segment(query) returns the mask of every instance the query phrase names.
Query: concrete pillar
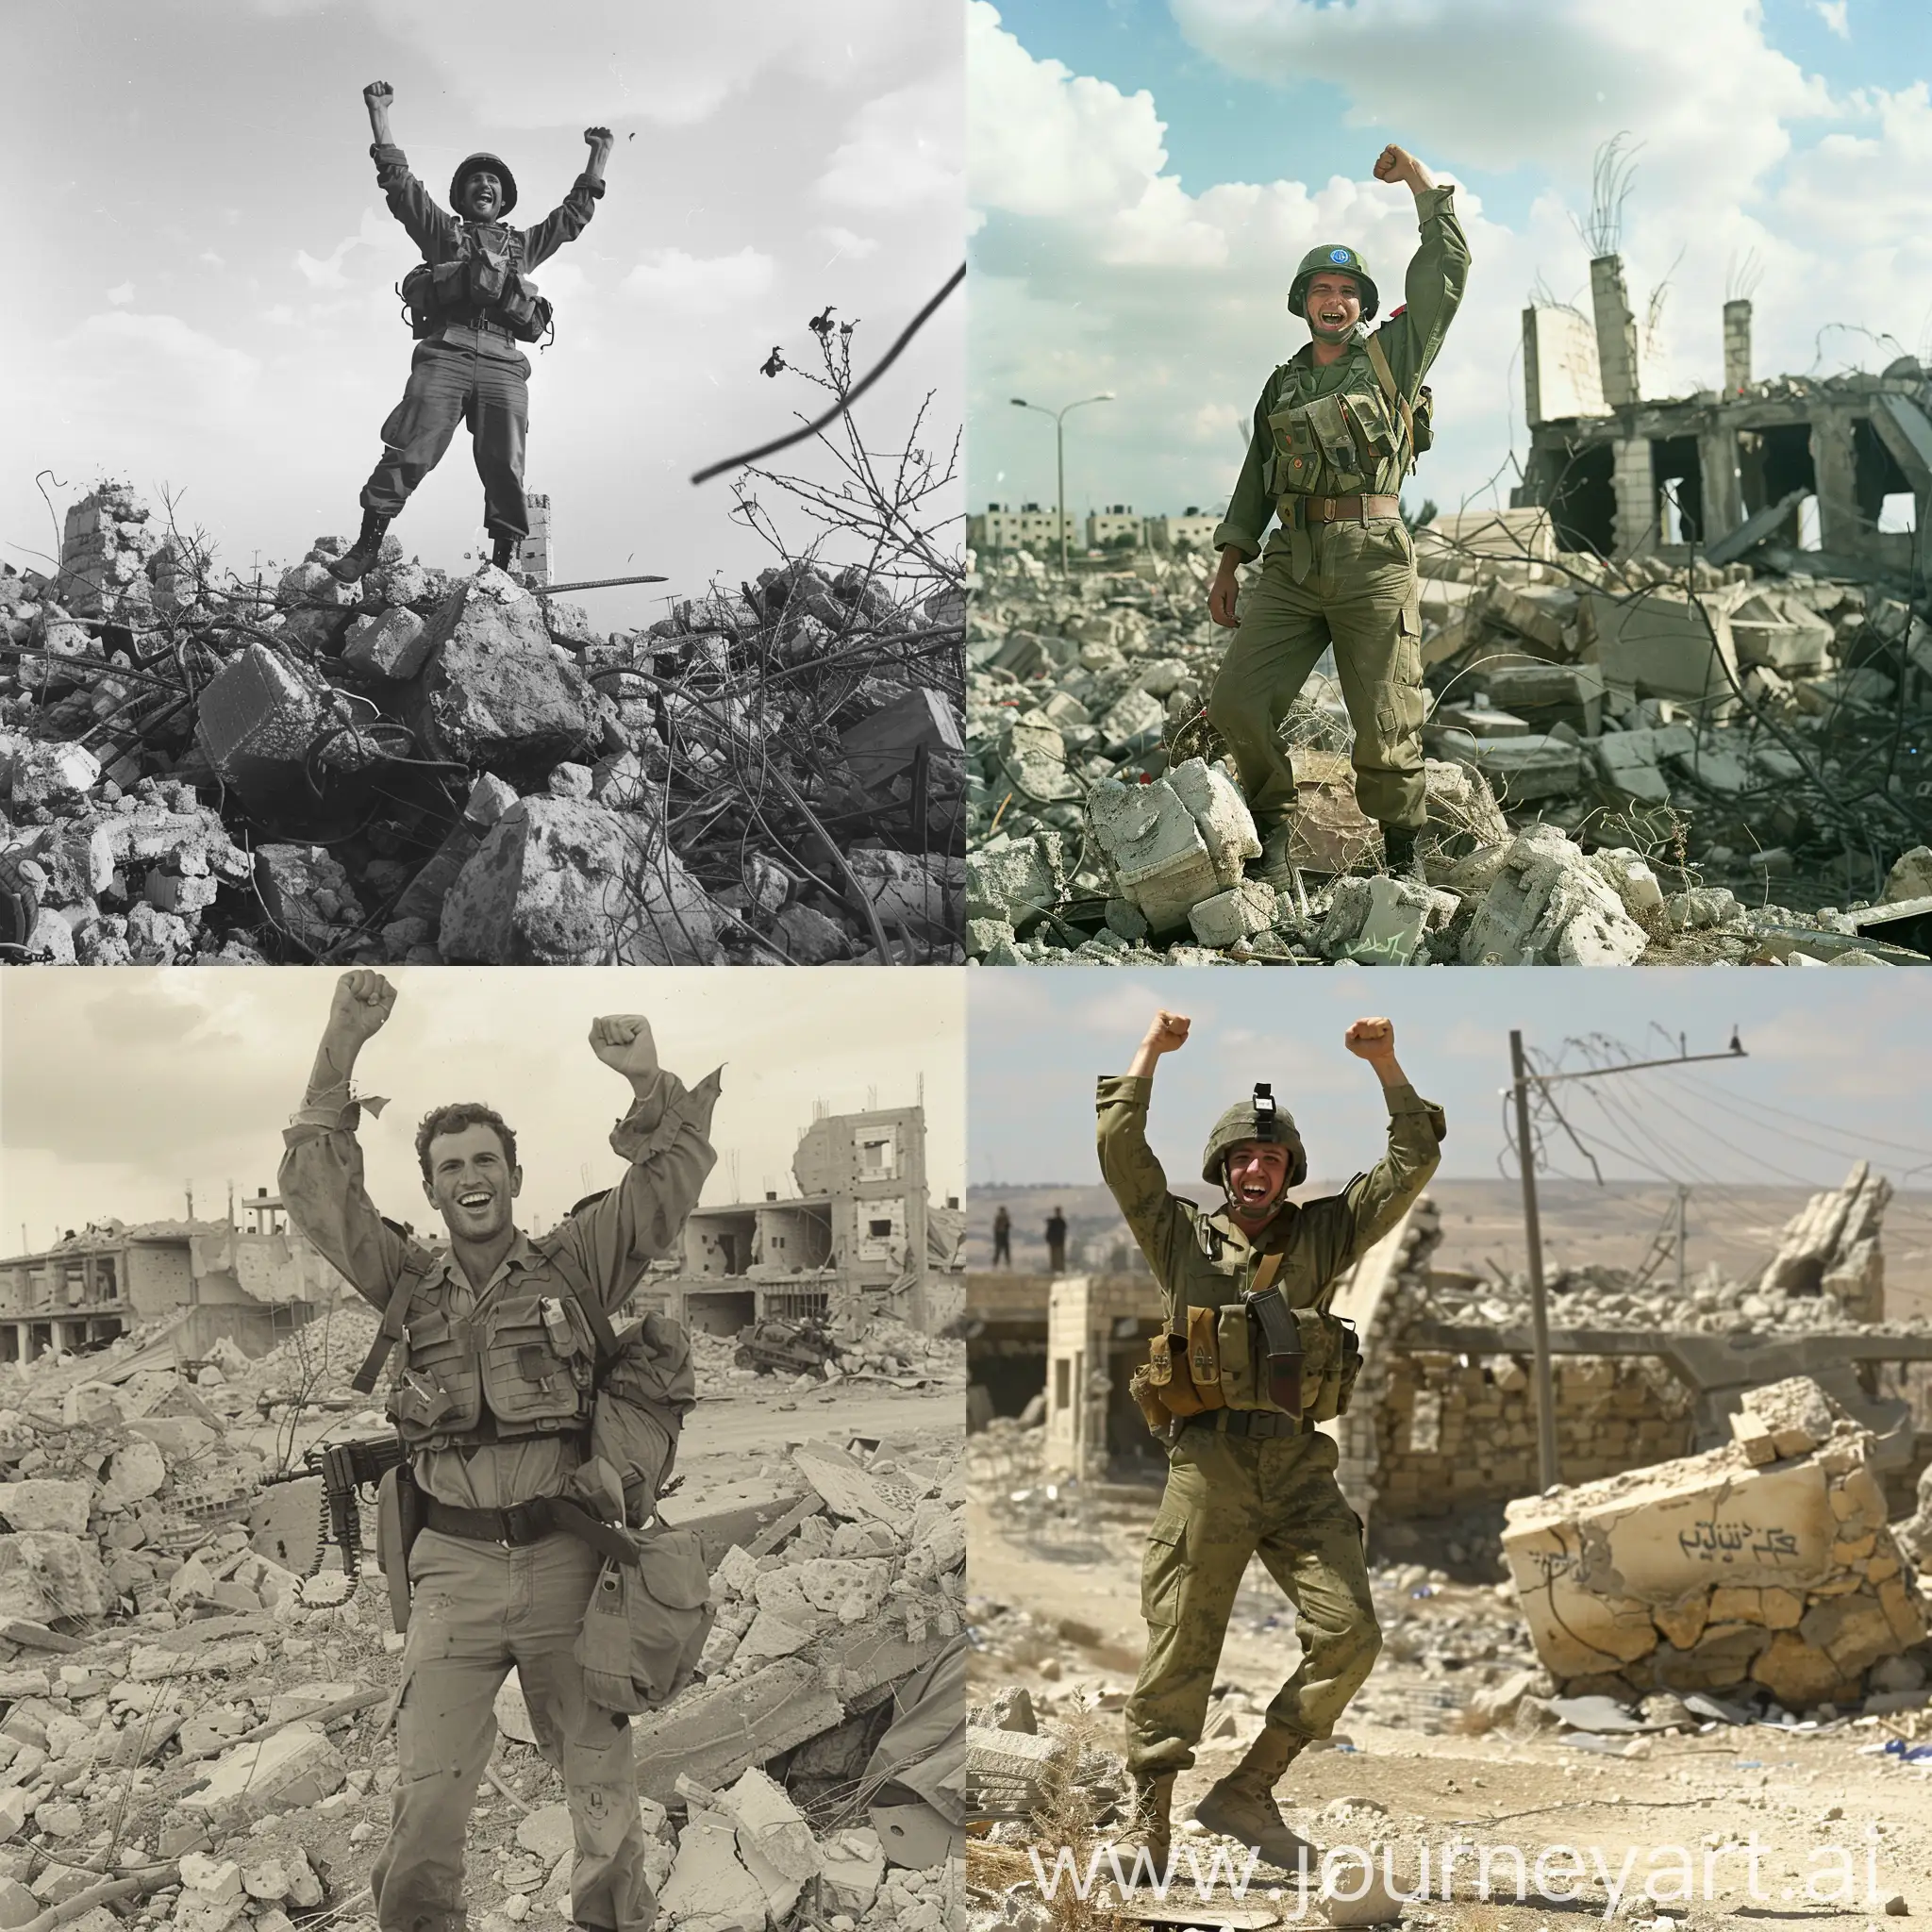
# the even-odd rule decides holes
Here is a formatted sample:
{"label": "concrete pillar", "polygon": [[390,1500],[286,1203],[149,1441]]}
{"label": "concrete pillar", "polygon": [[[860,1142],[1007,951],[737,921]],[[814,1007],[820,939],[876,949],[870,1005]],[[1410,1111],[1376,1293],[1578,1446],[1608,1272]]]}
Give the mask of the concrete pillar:
{"label": "concrete pillar", "polygon": [[1605,402],[1612,409],[1636,403],[1639,399],[1637,336],[1634,316],[1629,308],[1621,257],[1611,255],[1594,258],[1590,267],[1596,343]]}
{"label": "concrete pillar", "polygon": [[1627,556],[1655,543],[1657,538],[1657,494],[1649,439],[1639,436],[1613,443],[1614,462],[1613,481],[1616,499],[1615,549],[1620,557]]}
{"label": "concrete pillar", "polygon": [[1736,458],[1736,434],[1719,419],[1719,426],[1703,430],[1699,437],[1699,454],[1703,481],[1703,512],[1707,542],[1729,532],[1743,521],[1742,496]]}
{"label": "concrete pillar", "polygon": [[1752,338],[1752,303],[1747,299],[1726,301],[1723,312],[1724,385],[1727,393],[1737,394],[1751,383]]}
{"label": "concrete pillar", "polygon": [[1821,549],[1841,555],[1859,556],[1868,552],[1867,532],[1857,511],[1852,414],[1842,408],[1815,409],[1810,429],[1810,443],[1818,492]]}

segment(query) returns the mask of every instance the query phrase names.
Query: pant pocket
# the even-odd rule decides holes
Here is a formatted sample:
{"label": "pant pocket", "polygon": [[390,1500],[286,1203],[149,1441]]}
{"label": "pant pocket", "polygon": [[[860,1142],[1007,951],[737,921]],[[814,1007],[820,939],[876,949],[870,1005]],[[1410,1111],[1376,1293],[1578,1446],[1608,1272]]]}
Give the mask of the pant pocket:
{"label": "pant pocket", "polygon": [[1179,1607],[1187,1573],[1185,1525],[1158,1520],[1150,1532],[1143,1561],[1141,1615],[1150,1627],[1173,1627],[1179,1623]]}

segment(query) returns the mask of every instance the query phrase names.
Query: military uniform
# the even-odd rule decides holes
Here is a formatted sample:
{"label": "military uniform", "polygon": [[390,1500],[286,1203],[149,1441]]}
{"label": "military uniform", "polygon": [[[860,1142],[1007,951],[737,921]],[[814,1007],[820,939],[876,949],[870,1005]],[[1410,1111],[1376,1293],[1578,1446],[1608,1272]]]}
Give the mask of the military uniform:
{"label": "military uniform", "polygon": [[[385,198],[433,272],[475,260],[496,270],[483,287],[503,283],[494,294],[478,299],[477,285],[446,274],[423,305],[423,329],[403,398],[382,425],[383,453],[360,495],[363,511],[386,521],[393,518],[445,452],[459,422],[470,427],[476,468],[485,489],[485,521],[493,539],[518,541],[529,534],[524,478],[529,363],[518,341],[530,339],[518,279],[583,232],[605,185],[581,174],[560,206],[532,229],[518,229],[500,219],[487,224],[460,219],[437,206],[397,145],[375,144],[371,150]],[[452,183],[451,199],[458,200],[462,178],[479,161],[490,162],[506,184],[505,215],[515,206],[514,181],[493,156],[466,159]]]}
{"label": "military uniform", "polygon": [[[1399,487],[1415,455],[1399,403],[1391,403],[1359,330],[1345,355],[1325,367],[1315,364],[1311,342],[1272,374],[1256,407],[1249,452],[1213,545],[1264,558],[1260,576],[1244,593],[1240,623],[1208,698],[1208,718],[1233,752],[1247,801],[1264,836],[1285,821],[1295,801],[1294,774],[1275,730],[1325,648],[1332,643],[1345,704],[1354,727],[1357,800],[1365,815],[1412,833],[1427,819],[1420,735],[1423,716],[1419,589],[1412,542],[1399,513]],[[1422,242],[1406,273],[1406,304],[1374,333],[1402,402],[1412,405],[1462,296],[1471,255],[1445,186],[1417,195]],[[1368,281],[1353,250],[1335,248],[1334,270]],[[1373,282],[1364,289],[1364,320],[1374,312]],[[1275,514],[1281,523],[1262,550],[1263,534]]]}
{"label": "military uniform", "polygon": [[[313,1095],[288,1132],[279,1189],[292,1222],[369,1302],[387,1311],[400,1282],[408,1296],[390,1407],[430,1513],[408,1560],[413,1600],[395,1707],[399,1779],[392,1795],[391,1830],[369,1881],[381,1932],[462,1932],[465,1826],[495,1738],[492,1700],[511,1666],[517,1667],[541,1750],[562,1774],[575,1836],[572,1920],[603,1932],[646,1932],[657,1909],[643,1869],[628,1719],[591,1702],[575,1650],[600,1566],[599,1544],[555,1523],[584,1518],[587,1436],[592,1414],[593,1337],[580,1302],[590,1292],[607,1315],[620,1308],[651,1259],[671,1250],[716,1158],[707,1137],[720,1085],[715,1073],[692,1091],[661,1071],[647,1082],[611,1135],[612,1148],[632,1164],[621,1184],[583,1206],[539,1243],[521,1234],[480,1292],[449,1253],[432,1254],[382,1220],[364,1191],[356,1107],[344,1091]],[[678,1414],[665,1410],[660,1479],[675,1452]]]}
{"label": "military uniform", "polygon": [[[1202,1309],[1217,1331],[1220,1406],[1186,1422],[1173,1439],[1166,1491],[1148,1539],[1141,1591],[1148,1648],[1127,1711],[1129,1770],[1141,1777],[1166,1776],[1191,1765],[1234,1600],[1251,1556],[1257,1554],[1295,1606],[1302,1660],[1267,1707],[1267,1726],[1291,1751],[1327,1735],[1372,1667],[1380,1644],[1357,1522],[1336,1484],[1337,1444],[1314,1424],[1346,1399],[1342,1324],[1325,1310],[1341,1274],[1398,1222],[1437,1167],[1444,1116],[1406,1084],[1385,1090],[1391,1123],[1385,1158],[1337,1195],[1284,1208],[1252,1239],[1224,1212],[1210,1212],[1171,1193],[1145,1134],[1151,1078],[1104,1075],[1098,1086],[1098,1144],[1103,1174],[1160,1287],[1170,1334],[1199,1330]],[[1301,1410],[1290,1414],[1277,1400],[1245,1301],[1260,1277],[1265,1294],[1280,1296],[1307,1344]],[[1306,1173],[1297,1140],[1289,1186]]]}

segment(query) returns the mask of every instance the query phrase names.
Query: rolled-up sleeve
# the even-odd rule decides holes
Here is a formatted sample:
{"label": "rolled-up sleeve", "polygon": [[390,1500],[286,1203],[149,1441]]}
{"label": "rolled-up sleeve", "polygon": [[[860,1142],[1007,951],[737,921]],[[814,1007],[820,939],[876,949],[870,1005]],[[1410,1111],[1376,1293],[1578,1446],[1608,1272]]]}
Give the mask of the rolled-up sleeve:
{"label": "rolled-up sleeve", "polygon": [[576,238],[592,218],[597,201],[605,192],[605,185],[580,174],[564,199],[543,221],[523,232],[523,259],[525,267],[535,267],[556,253],[561,246]]}
{"label": "rolled-up sleeve", "polygon": [[356,1135],[361,1110],[355,1101],[342,1098],[307,1105],[284,1134],[285,1147],[278,1176],[279,1195],[291,1220],[316,1250],[375,1307],[385,1310],[408,1250],[406,1241],[386,1224],[365,1191],[362,1152]]}
{"label": "rolled-up sleeve", "polygon": [[1182,1205],[1169,1191],[1163,1169],[1146,1139],[1146,1123],[1153,1084],[1149,1076],[1100,1076],[1097,1088],[1097,1142],[1102,1174],[1165,1296],[1174,1274],[1172,1263],[1177,1235],[1185,1219]]}
{"label": "rolled-up sleeve", "polygon": [[1441,1163],[1440,1147],[1446,1135],[1446,1119],[1441,1108],[1418,1095],[1412,1086],[1406,1083],[1384,1090],[1390,1116],[1386,1155],[1366,1174],[1356,1178],[1343,1192],[1351,1211],[1351,1241],[1340,1265],[1346,1266],[1361,1256],[1398,1224]]}
{"label": "rolled-up sleeve", "polygon": [[400,222],[427,260],[433,263],[449,258],[455,253],[455,241],[459,225],[455,217],[433,201],[421,180],[410,171],[403,149],[392,144],[375,143],[370,150],[375,163],[377,183],[393,216]]}
{"label": "rolled-up sleeve", "polygon": [[609,1145],[631,1165],[621,1183],[578,1210],[565,1223],[561,1239],[611,1313],[621,1306],[648,1262],[672,1251],[717,1158],[708,1138],[712,1113],[721,1091],[721,1068],[688,1091],[675,1075],[660,1071],[612,1130]]}

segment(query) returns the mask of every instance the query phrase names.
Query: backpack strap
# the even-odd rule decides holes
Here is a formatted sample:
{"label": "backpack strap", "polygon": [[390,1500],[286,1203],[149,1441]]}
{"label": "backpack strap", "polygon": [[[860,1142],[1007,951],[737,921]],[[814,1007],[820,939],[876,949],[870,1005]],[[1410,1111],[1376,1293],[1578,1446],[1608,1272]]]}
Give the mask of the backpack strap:
{"label": "backpack strap", "polygon": [[1390,363],[1376,333],[1364,337],[1365,350],[1385,396],[1398,413],[1404,432],[1404,475],[1413,473],[1416,458],[1411,404],[1396,382]]}
{"label": "backpack strap", "polygon": [[376,1381],[391,1352],[403,1338],[412,1302],[434,1263],[427,1252],[413,1245],[407,1250],[402,1271],[390,1296],[372,1347],[360,1370],[352,1378],[350,1387],[360,1395],[373,1394]]}
{"label": "backpack strap", "polygon": [[538,1243],[539,1250],[562,1279],[565,1286],[581,1309],[593,1334],[597,1352],[596,1374],[602,1375],[621,1351],[608,1313],[584,1271],[570,1253],[559,1233]]}

